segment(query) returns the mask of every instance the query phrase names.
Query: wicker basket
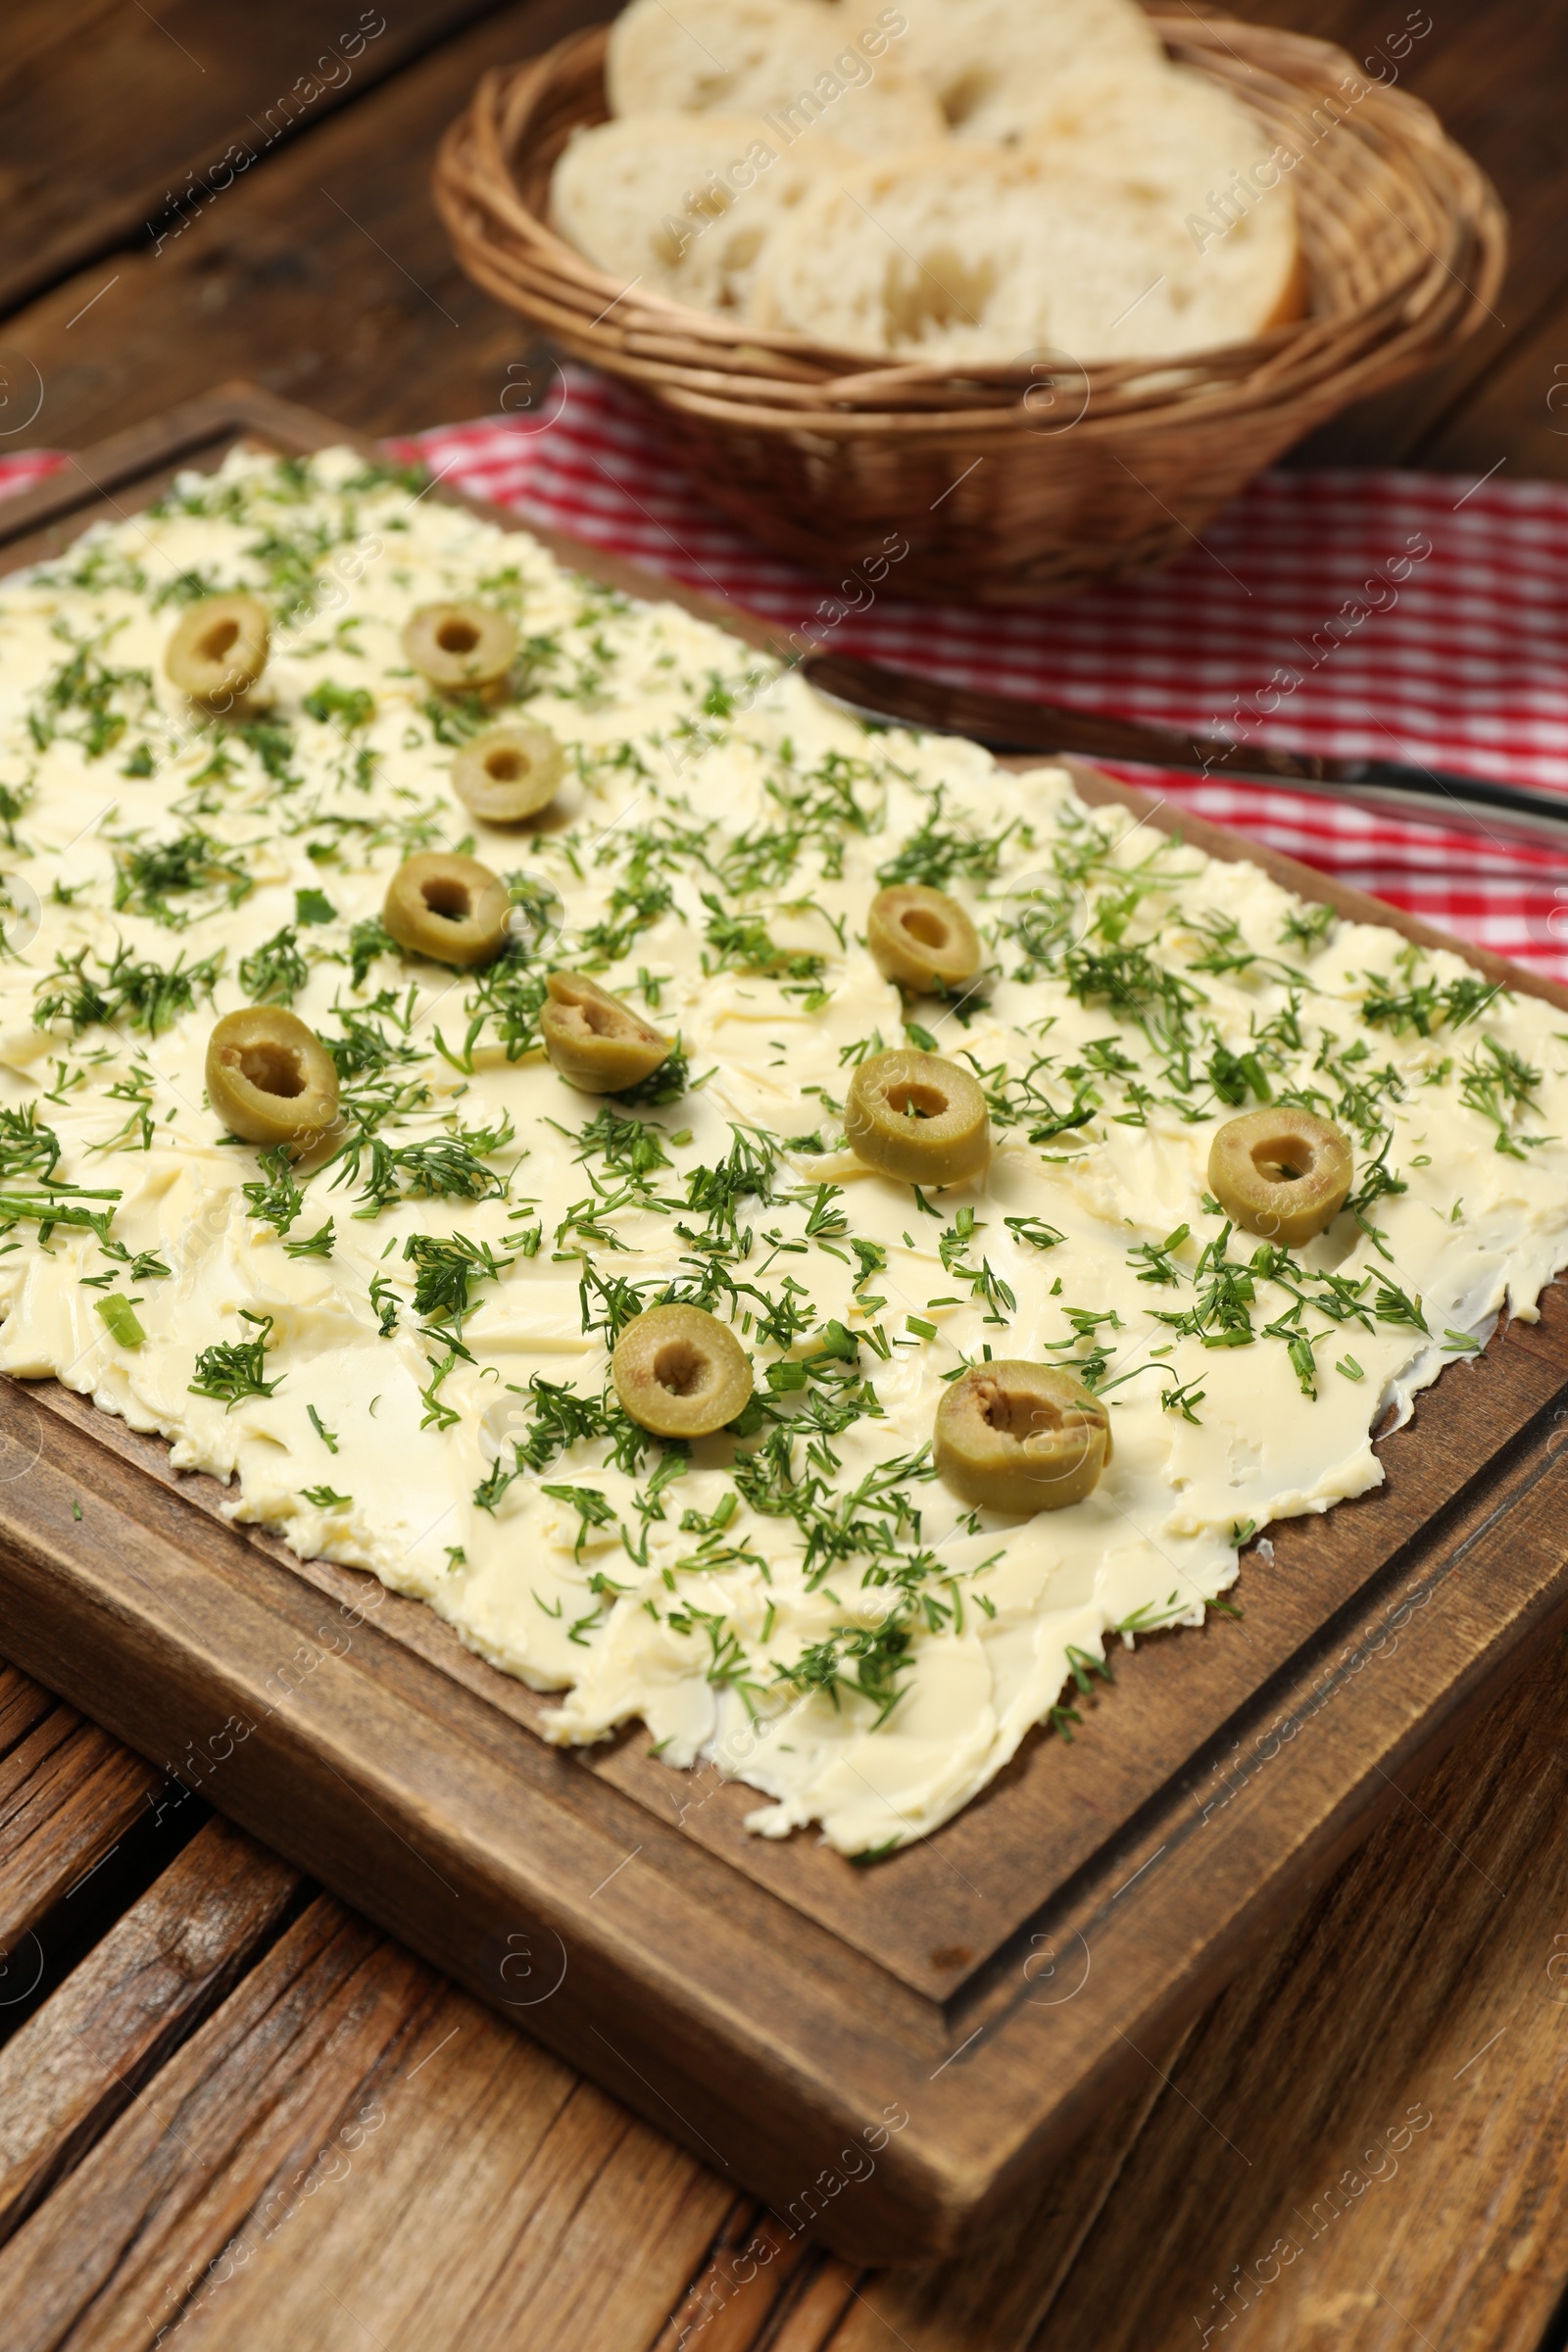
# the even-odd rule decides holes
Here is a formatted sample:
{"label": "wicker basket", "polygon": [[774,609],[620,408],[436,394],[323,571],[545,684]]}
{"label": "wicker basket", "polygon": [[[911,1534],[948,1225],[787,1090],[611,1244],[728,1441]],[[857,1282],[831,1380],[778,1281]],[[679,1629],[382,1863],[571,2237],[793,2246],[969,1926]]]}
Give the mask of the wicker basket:
{"label": "wicker basket", "polygon": [[528,66],[489,74],[439,150],[435,196],[463,266],[479,284],[543,329],[557,346],[626,380],[650,403],[667,440],[711,501],[771,546],[834,577],[906,541],[895,574],[899,595],[1001,605],[1032,602],[1168,564],[1256,470],[1343,407],[1448,356],[1475,328],[1495,297],[1506,258],[1506,220],[1491,183],[1418,100],[1365,80],[1346,53],[1326,42],[1236,21],[1154,16],[1171,55],[1227,86],[1260,118],[1260,155],[1289,142],[1306,275],[1306,316],[1248,342],[1174,361],[946,367],[877,361],[650,296],[595,269],[545,225],[551,169],[573,128],[605,120],[603,27],[569,38]]}

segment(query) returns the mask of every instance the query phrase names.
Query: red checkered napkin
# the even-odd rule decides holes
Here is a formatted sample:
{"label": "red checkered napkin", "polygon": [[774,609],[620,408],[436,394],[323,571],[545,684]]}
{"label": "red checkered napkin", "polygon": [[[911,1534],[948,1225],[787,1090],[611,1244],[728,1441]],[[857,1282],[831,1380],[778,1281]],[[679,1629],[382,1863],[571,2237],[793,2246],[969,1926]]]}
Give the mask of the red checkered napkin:
{"label": "red checkered napkin", "polygon": [[[759,547],[712,510],[668,460],[633,402],[608,379],[571,368],[514,416],[430,431],[401,446],[466,490],[842,650],[965,684],[1322,754],[1396,758],[1568,793],[1568,487],[1394,472],[1276,473],[1259,478],[1165,574],[1056,604],[1007,613],[900,602],[894,565],[868,606],[863,585],[846,583],[857,612],[808,574]],[[1568,978],[1568,863],[1549,851],[1396,821],[1282,790],[1122,770],[1131,779],[1472,940],[1560,978]],[[59,460],[0,460],[0,489],[35,478]]]}
{"label": "red checkered napkin", "polygon": [[16,493],[30,487],[60,469],[67,461],[62,453],[39,451],[0,457],[0,497]]}

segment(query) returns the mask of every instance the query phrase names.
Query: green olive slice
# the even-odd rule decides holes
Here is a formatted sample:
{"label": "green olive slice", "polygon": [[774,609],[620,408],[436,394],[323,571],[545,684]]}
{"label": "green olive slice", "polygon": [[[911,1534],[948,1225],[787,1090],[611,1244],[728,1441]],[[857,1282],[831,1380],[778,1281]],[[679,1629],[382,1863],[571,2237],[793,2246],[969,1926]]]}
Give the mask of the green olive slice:
{"label": "green olive slice", "polygon": [[262,676],[270,653],[270,620],[266,608],[252,594],[232,593],[200,598],[187,607],[170,638],[165,653],[165,669],[172,682],[194,700],[208,704],[227,701],[247,693]]}
{"label": "green olive slice", "polygon": [[913,884],[884,888],[873,901],[867,916],[867,936],[871,955],[883,976],[905,988],[925,993],[941,993],[959,987],[979,971],[981,960],[981,944],[969,917],[954,899],[938,889]]}
{"label": "green olive slice", "polygon": [[511,899],[505,883],[481,862],[460,854],[427,852],[407,858],[391,879],[383,908],[383,924],[401,949],[465,969],[493,961],[504,951],[509,933]]}
{"label": "green olive slice", "polygon": [[662,1437],[694,1438],[711,1434],[736,1419],[752,1396],[754,1384],[750,1362],[732,1331],[708,1311],[689,1305],[665,1305],[647,1310],[627,1324],[613,1349],[611,1376],[622,1406],[639,1425]]}
{"label": "green olive slice", "polygon": [[873,1055],[859,1065],[850,1086],[845,1112],[846,1141],[862,1162],[884,1174],[920,1184],[952,1184],[981,1174],[988,1162],[992,1144],[985,1099],[975,1079],[949,1059],[906,1048]]}
{"label": "green olive slice", "polygon": [[669,1056],[673,1042],[644,1020],[622,1001],[580,974],[553,971],[547,978],[548,1000],[541,1010],[540,1025],[547,1055],[559,1073],[578,1090],[594,1094],[618,1093],[648,1077]]}
{"label": "green olive slice", "polygon": [[947,1389],[936,1415],[933,1451],[938,1474],[968,1504],[1021,1514],[1063,1508],[1087,1497],[1112,1456],[1107,1408],[1065,1370],[1018,1359],[972,1364]]}
{"label": "green olive slice", "polygon": [[452,781],[457,796],[479,820],[496,825],[516,823],[540,812],[554,798],[564,774],[565,749],[549,729],[528,720],[489,731],[466,745],[452,760]]}
{"label": "green olive slice", "polygon": [[1208,1185],[1226,1214],[1247,1231],[1293,1248],[1323,1232],[1343,1208],[1353,1178],[1351,1143],[1338,1126],[1300,1107],[1282,1106],[1260,1109],[1225,1123],[1214,1138],[1208,1160]]}
{"label": "green olive slice", "polygon": [[339,1082],[335,1063],[316,1033],[294,1013],[279,1006],[254,1005],[225,1014],[213,1028],[206,1053],[205,1077],[211,1104],[230,1132],[243,1141],[260,1145],[292,1144],[304,1151],[320,1139],[332,1125],[338,1113]]}
{"label": "green olive slice", "polygon": [[449,692],[490,686],[506,676],[517,653],[517,632],[512,620],[489,606],[466,601],[429,605],[416,611],[404,627],[401,641],[410,663],[440,690]]}

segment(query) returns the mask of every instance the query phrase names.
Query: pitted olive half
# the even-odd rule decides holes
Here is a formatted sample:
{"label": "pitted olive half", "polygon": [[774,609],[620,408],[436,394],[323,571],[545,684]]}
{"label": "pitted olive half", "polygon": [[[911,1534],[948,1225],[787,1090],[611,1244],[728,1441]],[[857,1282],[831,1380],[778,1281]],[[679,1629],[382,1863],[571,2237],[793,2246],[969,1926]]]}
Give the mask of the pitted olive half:
{"label": "pitted olive half", "polygon": [[671,1053],[672,1041],[641,1018],[624,1002],[578,973],[553,972],[547,978],[549,997],[541,1011],[540,1024],[546,1052],[553,1065],[569,1084],[591,1094],[618,1093],[652,1075]]}
{"label": "pitted olive half", "polygon": [[857,1070],[849,1090],[845,1113],[846,1141],[862,1162],[884,1174],[919,1184],[953,1184],[980,1174],[989,1162],[991,1144],[988,1113],[983,1094],[974,1077],[945,1058],[911,1050],[896,1050],[869,1057]]}
{"label": "pitted olive half", "polygon": [[981,943],[965,910],[944,892],[922,885],[898,885],[883,890],[873,901],[866,921],[870,952],[882,975],[904,988],[926,993],[947,993],[974,977],[981,965]]}
{"label": "pitted olive half", "polygon": [[1065,1507],[1089,1495],[1112,1455],[1107,1408],[1065,1370],[1021,1360],[973,1364],[946,1391],[936,1416],[933,1452],[936,1468],[951,1489],[971,1505],[1024,1514]]}
{"label": "pitted olive half", "polygon": [[321,1138],[337,1118],[340,1081],[332,1058],[314,1031],[295,1014],[278,1006],[255,1005],[223,1015],[213,1029],[207,1049],[205,1075],[211,1104],[229,1131],[241,1140],[258,1145],[295,1144],[303,1151]]}
{"label": "pitted olive half", "polygon": [[405,860],[391,879],[382,915],[387,931],[404,951],[466,969],[495,960],[507,943],[511,902],[506,885],[489,868],[473,858],[453,853],[420,853]]}
{"label": "pitted olive half", "polygon": [[739,1416],[753,1394],[754,1380],[749,1360],[732,1332],[709,1312],[687,1304],[652,1307],[628,1323],[615,1346],[611,1373],[620,1402],[631,1418],[653,1433],[667,1437],[696,1438],[716,1432]]}
{"label": "pitted olive half", "polygon": [[187,606],[170,639],[165,654],[165,670],[173,684],[197,702],[226,702],[246,694],[262,676],[270,652],[270,619],[266,609],[254,595],[234,593],[202,598]]}
{"label": "pitted olive half", "polygon": [[1344,1207],[1353,1176],[1351,1143],[1338,1126],[1300,1107],[1285,1106],[1258,1110],[1225,1123],[1213,1140],[1208,1162],[1208,1184],[1226,1214],[1246,1230],[1290,1248],[1302,1244],[1324,1230]]}
{"label": "pitted olive half", "polygon": [[559,739],[541,724],[525,721],[489,731],[465,746],[452,760],[452,781],[457,796],[475,816],[493,825],[517,823],[539,812],[554,799],[564,773],[564,750]]}
{"label": "pitted olive half", "polygon": [[506,677],[516,655],[517,639],[514,623],[492,608],[468,601],[429,605],[416,611],[402,630],[403,647],[410,663],[441,691],[450,692],[487,687]]}

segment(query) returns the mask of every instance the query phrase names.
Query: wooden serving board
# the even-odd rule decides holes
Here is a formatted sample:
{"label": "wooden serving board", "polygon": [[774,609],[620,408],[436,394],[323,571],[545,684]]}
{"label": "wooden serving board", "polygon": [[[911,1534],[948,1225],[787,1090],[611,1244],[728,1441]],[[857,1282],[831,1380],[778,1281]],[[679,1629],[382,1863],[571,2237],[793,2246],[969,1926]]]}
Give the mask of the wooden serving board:
{"label": "wooden serving board", "polygon": [[[933,1838],[862,1869],[804,1834],[778,1844],[743,1833],[754,1792],[652,1760],[641,1729],[595,1749],[563,1754],[536,1735],[546,1702],[471,1655],[433,1614],[356,1572],[295,1558],[279,1542],[223,1523],[218,1487],[58,1385],[0,1382],[0,1649],[771,2206],[786,2234],[811,2229],[857,2260],[931,2260],[967,2247],[1162,2046],[1568,1613],[1568,1299],[1553,1286],[1539,1323],[1503,1329],[1479,1359],[1451,1366],[1381,1450],[1388,1483],[1374,1494],[1272,1530],[1272,1557],[1250,1550],[1236,1594],[1245,1614],[1139,1643],[1070,1742],[1037,1733],[988,1791]],[[295,454],[358,436],[243,385],[219,392],[106,443],[0,512],[0,571],[59,550],[88,521],[144,505],[181,465],[214,466],[240,437]],[[1216,828],[1183,817],[1183,834],[1216,856],[1260,862],[1296,890],[1437,946],[1568,1010],[1568,993]],[[636,593],[678,601],[760,647],[780,644],[762,624],[544,533],[577,568]],[[1085,793],[1175,818],[1106,778],[1082,771]]]}

